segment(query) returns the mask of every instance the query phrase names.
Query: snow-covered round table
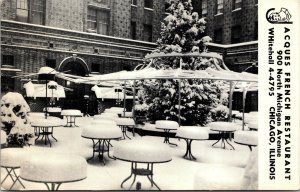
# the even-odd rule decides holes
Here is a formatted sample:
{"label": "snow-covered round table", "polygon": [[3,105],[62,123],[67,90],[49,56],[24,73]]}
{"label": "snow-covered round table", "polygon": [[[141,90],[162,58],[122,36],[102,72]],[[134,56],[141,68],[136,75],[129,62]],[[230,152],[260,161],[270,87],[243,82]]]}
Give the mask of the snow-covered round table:
{"label": "snow-covered round table", "polygon": [[177,145],[177,144],[172,143],[169,141],[169,137],[170,138],[168,134],[171,132],[169,131],[174,131],[178,129],[179,128],[179,124],[177,122],[168,120],[159,120],[155,122],[155,126],[157,130],[158,129],[164,130],[165,133],[164,142],[165,143],[172,145],[178,146]]}
{"label": "snow-covered round table", "polygon": [[[104,165],[105,165],[104,156],[104,152],[107,152],[108,157],[112,159],[116,159],[115,158],[110,156],[109,152],[110,148],[110,141],[116,139],[114,140],[119,139],[122,137],[122,133],[120,129],[116,124],[115,122],[107,120],[96,120],[97,124],[93,123],[89,124],[84,127],[81,135],[82,137],[87,139],[91,139],[93,143],[93,155],[92,157],[88,159],[88,161],[94,158],[96,152],[98,152],[98,157],[100,162],[101,160]],[[97,142],[94,141],[96,140]]]}
{"label": "snow-covered round table", "polygon": [[[114,147],[114,156],[118,159],[124,161],[131,162],[131,172],[130,176],[125,179],[121,184],[122,189],[123,188],[123,184],[133,176],[134,179],[129,189],[133,186],[137,175],[143,176],[147,176],[151,183],[151,186],[155,185],[160,191],[160,189],[153,179],[153,164],[158,163],[164,163],[168,162],[172,160],[169,150],[165,145],[151,141],[139,139],[135,140],[126,140],[118,142]],[[143,164],[147,164],[147,168],[138,168],[137,164]]]}
{"label": "snow-covered round table", "polygon": [[252,147],[258,145],[258,132],[256,131],[243,131],[239,130],[241,131],[236,131],[234,137],[234,142],[242,145],[247,145],[250,149],[252,152]]}
{"label": "snow-covered round table", "polygon": [[115,120],[117,124],[121,129],[123,134],[123,139],[126,139],[126,137],[130,139],[131,139],[127,134],[127,128],[130,127],[131,127],[133,132],[133,137],[135,134],[135,130],[134,132],[135,124],[135,123],[133,119],[131,118],[116,118]]}
{"label": "snow-covered round table", "polygon": [[250,130],[256,130],[257,132],[258,128],[258,122],[256,121],[250,121],[248,124],[249,131]]}
{"label": "snow-covered round table", "polygon": [[225,150],[225,140],[234,150],[234,147],[229,143],[227,138],[228,136],[229,135],[240,128],[240,125],[236,124],[237,123],[228,122],[224,122],[218,121],[220,122],[213,122],[209,124],[208,125],[212,131],[218,131],[219,133],[220,139],[211,146],[213,146],[219,142],[220,140],[221,142],[221,146],[224,145],[224,147],[223,147]]}
{"label": "snow-covered round table", "polygon": [[[66,183],[79,181],[85,179],[87,176],[87,165],[86,161],[83,157],[76,155],[72,154],[52,153],[47,153],[47,156],[43,153],[37,153],[27,158],[21,163],[20,176],[24,180],[33,182],[44,183],[47,187],[48,190],[58,190],[58,189],[62,183]],[[51,189],[49,185],[49,184],[51,184]]]}
{"label": "snow-covered round table", "polygon": [[81,111],[80,110],[70,109],[65,109],[67,110],[62,110],[61,112],[61,116],[65,116],[67,120],[67,124],[64,126],[67,126],[72,127],[73,125],[77,127],[78,127],[75,123],[76,117],[82,117]]}
{"label": "snow-covered round table", "polygon": [[207,130],[203,127],[195,126],[181,126],[178,130],[176,136],[185,140],[187,144],[186,152],[184,156],[182,157],[196,160],[196,158],[192,155],[191,148],[191,144],[193,140],[206,140],[209,138],[209,134]]}
{"label": "snow-covered round table", "polygon": [[1,182],[1,186],[7,178],[10,177],[13,182],[9,189],[10,191],[16,183],[17,182],[19,182],[22,186],[24,189],[25,187],[19,178],[20,177],[16,174],[15,170],[20,168],[21,163],[25,155],[24,150],[23,148],[4,148],[6,149],[1,149],[1,167],[5,169],[7,172],[7,174]]}
{"label": "snow-covered round table", "polygon": [[49,138],[49,134],[56,142],[57,140],[53,135],[53,130],[55,127],[59,127],[63,125],[63,123],[61,119],[56,117],[47,117],[47,119],[46,119],[42,117],[31,118],[31,126],[34,127],[35,131],[35,133],[39,136],[34,140],[36,141],[38,140],[41,135],[42,135],[42,141],[44,137],[44,141],[45,145],[47,145],[47,141],[49,141],[49,144],[51,148],[51,142]]}

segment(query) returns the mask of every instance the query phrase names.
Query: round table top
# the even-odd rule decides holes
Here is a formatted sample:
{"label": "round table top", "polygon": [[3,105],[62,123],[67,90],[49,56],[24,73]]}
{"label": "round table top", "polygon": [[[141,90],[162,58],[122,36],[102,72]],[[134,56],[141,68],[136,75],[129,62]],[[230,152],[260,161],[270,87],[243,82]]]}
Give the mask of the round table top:
{"label": "round table top", "polygon": [[131,118],[116,118],[115,120],[117,124],[117,125],[124,126],[134,126],[135,124],[134,120]]}
{"label": "round table top", "polygon": [[[48,112],[59,113],[63,110],[59,107],[48,107],[47,110]],[[43,111],[46,111],[46,108],[44,108]]]}
{"label": "round table top", "polygon": [[1,149],[1,166],[5,167],[16,168],[20,167],[22,161],[26,155],[25,150],[22,148],[3,148],[5,149]]}
{"label": "round table top", "polygon": [[169,152],[169,148],[165,145],[163,143],[159,143],[151,141],[140,139],[136,139],[138,140],[128,140],[120,141],[114,145],[114,155],[117,159],[130,162],[145,163],[161,163],[168,162],[172,160],[171,156]]}
{"label": "round table top", "polygon": [[82,115],[80,110],[72,109],[64,109],[66,110],[62,110],[61,113],[62,116],[76,116],[81,117]]}
{"label": "round table top", "polygon": [[181,138],[197,140],[204,140],[209,138],[209,134],[207,130],[203,127],[197,126],[181,126],[177,131],[176,136]]}
{"label": "round table top", "polygon": [[63,125],[62,119],[55,117],[47,117],[47,119],[46,119],[43,117],[34,117],[36,118],[31,118],[31,125],[34,127],[58,127]]}
{"label": "round table top", "polygon": [[94,124],[91,124],[84,126],[81,136],[85,138],[92,139],[118,139],[122,137],[122,132],[120,128],[118,126],[110,124],[102,124],[98,126]]}
{"label": "round table top", "polygon": [[258,145],[258,132],[256,131],[236,131],[234,135],[234,140],[236,143],[240,143],[240,144],[256,146]]}
{"label": "round table top", "polygon": [[211,130],[216,131],[232,132],[237,130],[240,129],[241,125],[235,124],[237,123],[230,122],[226,122],[218,121],[220,122],[216,121],[218,122],[213,122],[208,124],[208,128],[209,126]]}
{"label": "round table top", "polygon": [[258,129],[258,122],[256,121],[252,121],[248,123],[248,128],[254,129]]}
{"label": "round table top", "polygon": [[155,125],[156,129],[162,129],[177,130],[179,128],[179,124],[175,121],[165,120],[159,120],[155,122]]}
{"label": "round table top", "polygon": [[24,160],[21,164],[20,175],[21,178],[28,181],[39,182],[55,182],[60,183],[78,181],[87,178],[87,164],[86,160],[82,157],[77,155],[72,154],[54,153],[35,153],[29,157]]}

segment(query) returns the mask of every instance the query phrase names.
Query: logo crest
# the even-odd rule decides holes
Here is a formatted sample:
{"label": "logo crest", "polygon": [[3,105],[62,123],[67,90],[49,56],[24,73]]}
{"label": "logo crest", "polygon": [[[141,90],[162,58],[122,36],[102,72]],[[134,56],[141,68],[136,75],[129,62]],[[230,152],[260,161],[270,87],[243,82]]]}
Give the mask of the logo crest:
{"label": "logo crest", "polygon": [[272,8],[268,10],[266,14],[266,19],[267,19],[269,23],[276,24],[292,24],[291,17],[292,17],[287,8],[281,8],[279,12],[277,12],[276,13],[275,8]]}

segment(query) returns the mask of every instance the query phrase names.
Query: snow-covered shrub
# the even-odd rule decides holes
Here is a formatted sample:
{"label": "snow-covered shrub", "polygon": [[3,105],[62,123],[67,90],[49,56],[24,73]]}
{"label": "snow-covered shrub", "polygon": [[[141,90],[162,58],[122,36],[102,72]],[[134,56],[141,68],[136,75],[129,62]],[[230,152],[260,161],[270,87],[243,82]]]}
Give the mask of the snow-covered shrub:
{"label": "snow-covered shrub", "polygon": [[217,107],[212,109],[211,112],[211,116],[212,120],[217,121],[224,121],[228,120],[229,110],[229,108],[223,105],[218,105]]}
{"label": "snow-covered shrub", "polygon": [[30,109],[27,103],[21,94],[13,92],[9,92],[3,96],[1,100],[1,122],[2,122],[4,126],[3,130],[5,131],[8,136],[7,140],[8,144],[22,146],[28,144],[33,144],[34,140],[34,131],[30,124],[30,123],[29,119],[27,115],[30,110]]}

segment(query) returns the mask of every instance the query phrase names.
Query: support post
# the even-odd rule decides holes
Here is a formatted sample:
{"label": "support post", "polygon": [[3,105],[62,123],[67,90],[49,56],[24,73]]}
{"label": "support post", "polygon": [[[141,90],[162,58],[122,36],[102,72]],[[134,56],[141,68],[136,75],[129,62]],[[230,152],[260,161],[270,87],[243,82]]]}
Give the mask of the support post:
{"label": "support post", "polygon": [[135,99],[136,93],[136,82],[134,79],[133,84],[133,103],[132,107],[133,105],[132,110],[133,119],[135,119],[135,101],[136,97]]}
{"label": "support post", "polygon": [[181,124],[181,81],[182,80],[178,79],[179,92],[178,105],[178,113],[179,117],[178,121],[179,127]]}
{"label": "support post", "polygon": [[228,118],[229,122],[232,122],[232,106],[233,92],[233,88],[234,90],[233,86],[233,82],[231,81],[230,82],[229,98],[229,120]]}
{"label": "support post", "polygon": [[123,104],[123,115],[125,118],[126,104],[126,81],[124,81],[123,92],[124,99],[123,102],[124,106]]}

